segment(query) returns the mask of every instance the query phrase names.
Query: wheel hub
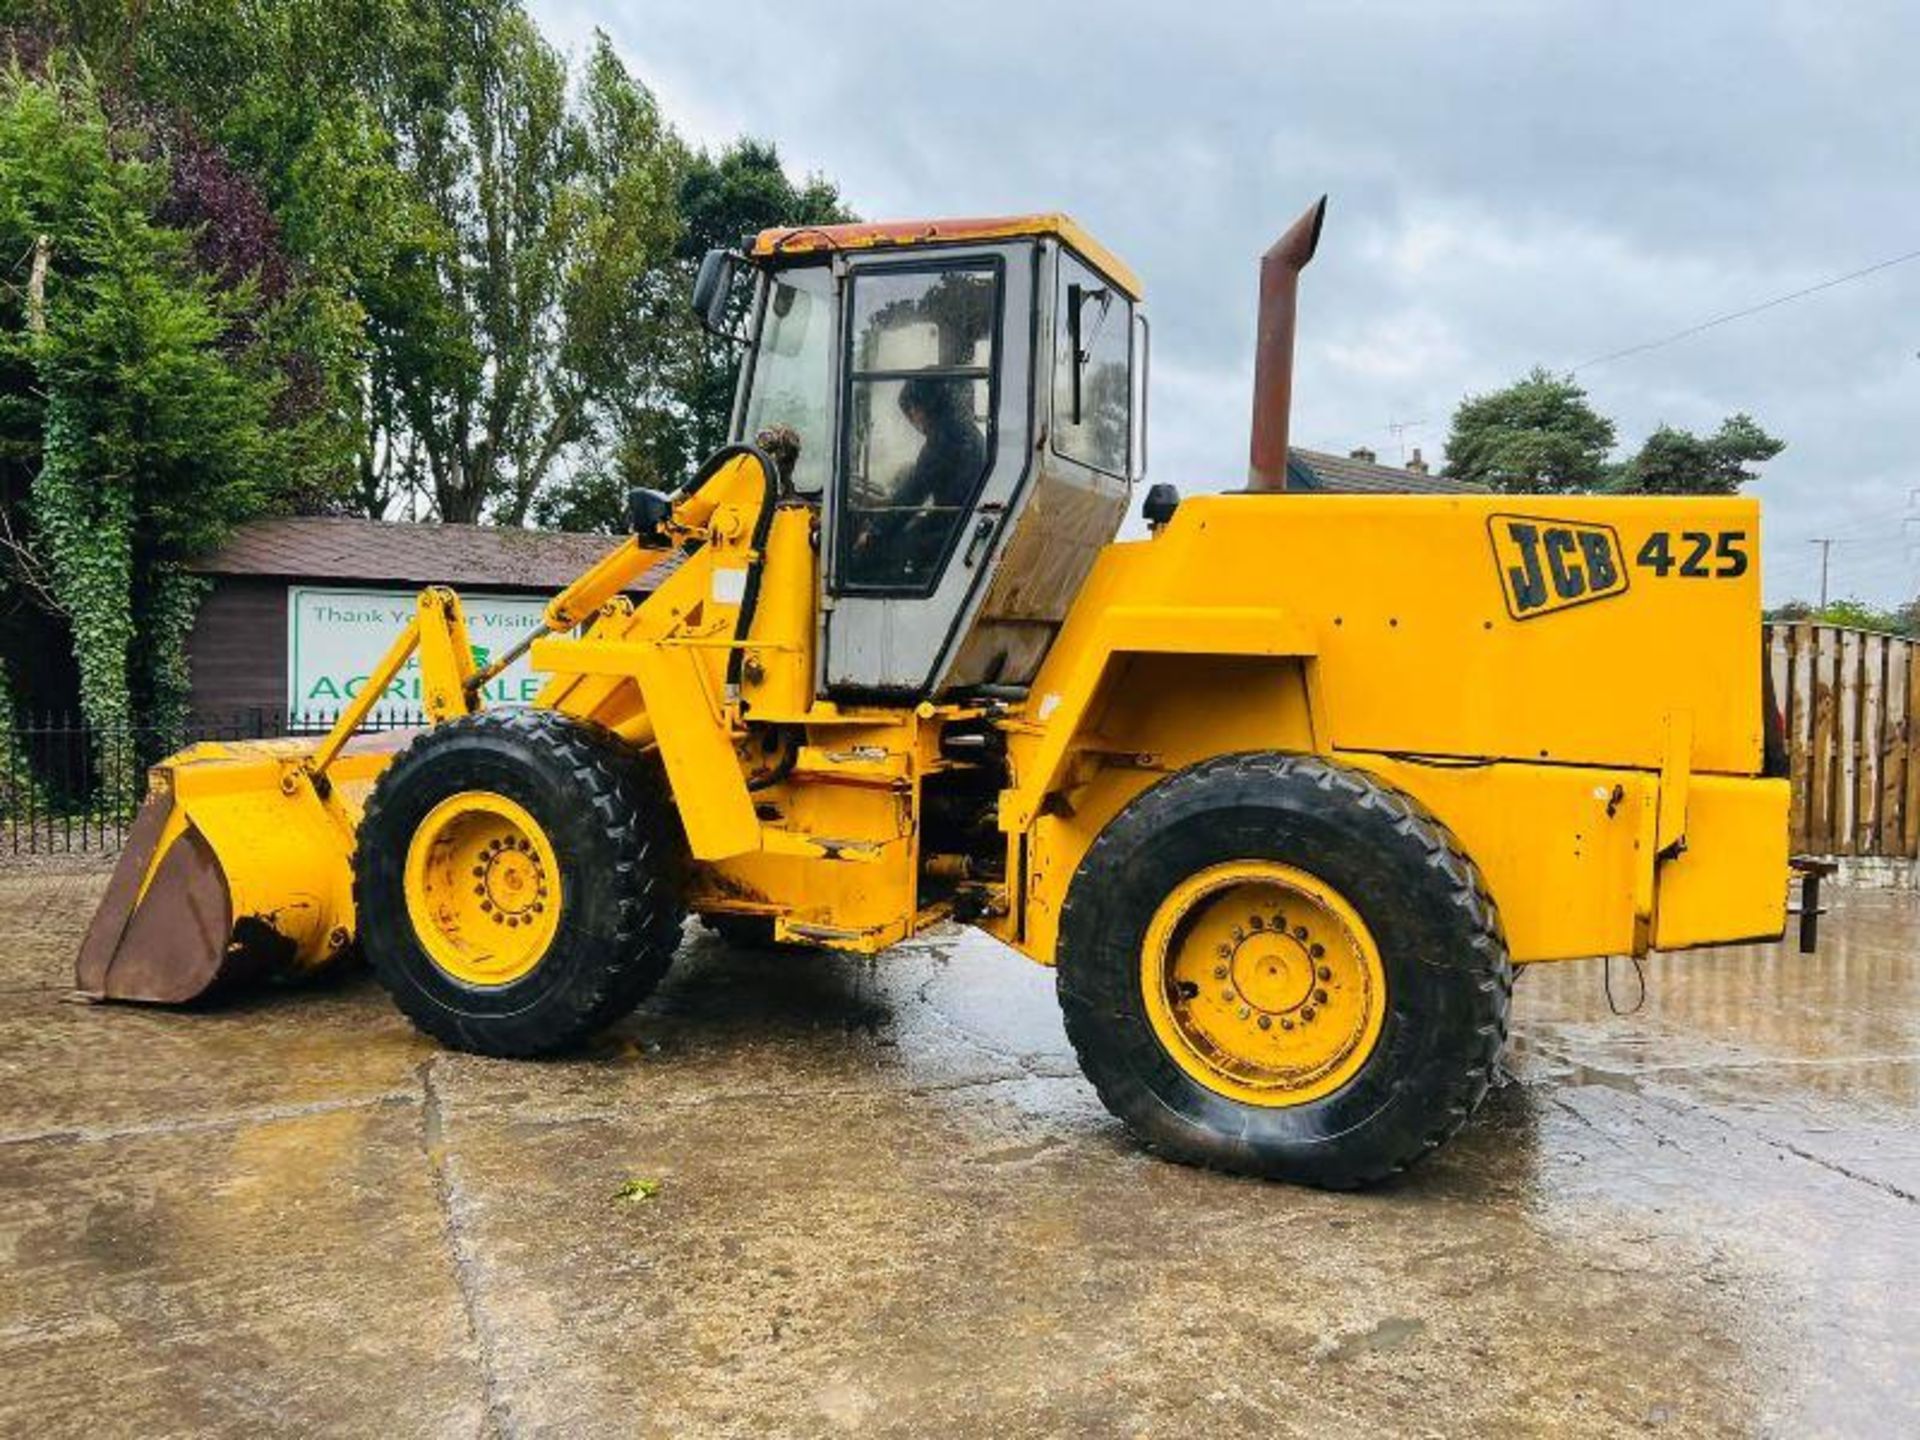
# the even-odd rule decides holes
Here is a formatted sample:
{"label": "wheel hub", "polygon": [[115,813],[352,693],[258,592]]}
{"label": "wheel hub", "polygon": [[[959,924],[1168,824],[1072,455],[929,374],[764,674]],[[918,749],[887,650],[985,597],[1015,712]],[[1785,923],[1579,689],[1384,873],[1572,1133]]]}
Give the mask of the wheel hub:
{"label": "wheel hub", "polygon": [[482,881],[476,892],[481,895],[483,913],[490,910],[498,923],[516,926],[524,920],[530,923],[533,916],[543,912],[548,890],[548,880],[545,868],[529,841],[522,837],[494,837],[483,849],[480,863],[474,867],[473,874]]}
{"label": "wheel hub", "polygon": [[1186,880],[1163,901],[1148,928],[1142,959],[1142,986],[1154,1029],[1176,1064],[1207,1087],[1237,1100],[1268,1106],[1296,1105],[1333,1092],[1353,1077],[1371,1054],[1386,1013],[1384,967],[1364,922],[1344,899],[1318,878],[1278,862],[1248,861],[1216,865]]}
{"label": "wheel hub", "polygon": [[476,986],[500,986],[522,978],[538,965],[557,931],[561,899],[556,856],[543,828],[523,806],[494,792],[468,790],[442,801],[423,819],[410,844],[406,865],[406,899],[416,936],[434,964],[457,981]]}
{"label": "wheel hub", "polygon": [[1229,974],[1234,989],[1255,1011],[1274,1016],[1296,1012],[1311,1000],[1314,986],[1314,967],[1303,942],[1284,932],[1262,928],[1252,931],[1235,946]]}

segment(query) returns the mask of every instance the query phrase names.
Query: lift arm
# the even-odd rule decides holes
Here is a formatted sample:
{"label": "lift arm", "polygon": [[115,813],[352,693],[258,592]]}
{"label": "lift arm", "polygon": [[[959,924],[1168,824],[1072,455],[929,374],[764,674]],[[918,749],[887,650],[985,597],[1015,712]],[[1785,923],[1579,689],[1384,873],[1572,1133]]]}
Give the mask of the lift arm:
{"label": "lift arm", "polygon": [[297,784],[299,774],[320,785],[329,767],[386,693],[407,662],[418,650],[421,660],[423,705],[432,724],[472,713],[478,706],[472,648],[460,601],[451,589],[430,586],[417,596],[415,616],[383,656],[346,709],[342,711],[318,747],[283,781],[283,789]]}

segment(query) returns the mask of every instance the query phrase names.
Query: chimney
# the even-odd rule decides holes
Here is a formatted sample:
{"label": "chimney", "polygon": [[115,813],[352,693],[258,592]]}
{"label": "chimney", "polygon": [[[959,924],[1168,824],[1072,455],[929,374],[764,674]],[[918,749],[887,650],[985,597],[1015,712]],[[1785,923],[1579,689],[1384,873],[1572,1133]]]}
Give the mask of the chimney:
{"label": "chimney", "polygon": [[1377,456],[1375,451],[1366,447],[1359,447],[1350,451],[1350,458],[1369,464],[1377,463]]}
{"label": "chimney", "polygon": [[1317,245],[1326,207],[1324,195],[1266,253],[1261,260],[1248,492],[1276,492],[1285,490],[1299,271],[1311,260]]}
{"label": "chimney", "polygon": [[1406,469],[1414,473],[1425,475],[1429,473],[1429,466],[1423,457],[1420,449],[1416,446],[1412,451],[1411,456],[1406,465]]}

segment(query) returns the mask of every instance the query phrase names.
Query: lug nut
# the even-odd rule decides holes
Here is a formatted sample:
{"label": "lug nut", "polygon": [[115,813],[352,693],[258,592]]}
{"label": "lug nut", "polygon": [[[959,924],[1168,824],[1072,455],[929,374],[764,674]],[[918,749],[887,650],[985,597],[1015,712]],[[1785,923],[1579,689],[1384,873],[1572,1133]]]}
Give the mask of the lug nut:
{"label": "lug nut", "polygon": [[1283,1017],[1281,1023],[1283,1030],[1291,1031],[1294,1027],[1294,1023],[1292,1019]]}
{"label": "lug nut", "polygon": [[1225,980],[1229,974],[1228,969],[1225,965],[1215,966],[1214,973],[1214,978],[1221,980]]}
{"label": "lug nut", "polygon": [[1301,1013],[1301,1017],[1303,1021],[1310,1021],[1314,1019],[1316,1013],[1313,1007],[1310,1005],[1302,1008]]}
{"label": "lug nut", "polygon": [[1236,998],[1233,988],[1230,985],[1222,989],[1221,996],[1223,1001],[1230,1003]]}
{"label": "lug nut", "polygon": [[1232,946],[1225,944],[1217,946],[1216,952],[1219,957],[1223,959],[1229,958],[1232,953]]}
{"label": "lug nut", "polygon": [[1272,1021],[1270,1015],[1262,1014],[1258,1019],[1257,1024],[1260,1029],[1266,1030],[1271,1028]]}
{"label": "lug nut", "polygon": [[1246,932],[1238,926],[1234,926],[1232,933],[1232,940],[1236,945],[1244,941],[1246,937]]}
{"label": "lug nut", "polygon": [[1250,1018],[1251,1012],[1249,1007],[1243,1006],[1239,1008],[1238,1017],[1244,1021]]}
{"label": "lug nut", "polygon": [[1308,933],[1307,929],[1304,925],[1294,926],[1293,935],[1296,940],[1306,940]]}
{"label": "lug nut", "polygon": [[1261,931],[1264,927],[1264,918],[1257,914],[1250,917],[1250,928],[1255,932]]}
{"label": "lug nut", "polygon": [[1308,952],[1310,956],[1316,960],[1324,956],[1325,952],[1325,946],[1316,942],[1308,947]]}
{"label": "lug nut", "polygon": [[1330,980],[1331,976],[1331,972],[1330,968],[1323,965],[1317,968],[1316,975],[1322,981]]}
{"label": "lug nut", "polygon": [[1323,1005],[1327,1003],[1328,999],[1328,993],[1323,989],[1317,989],[1314,993],[1314,1000],[1316,1004]]}

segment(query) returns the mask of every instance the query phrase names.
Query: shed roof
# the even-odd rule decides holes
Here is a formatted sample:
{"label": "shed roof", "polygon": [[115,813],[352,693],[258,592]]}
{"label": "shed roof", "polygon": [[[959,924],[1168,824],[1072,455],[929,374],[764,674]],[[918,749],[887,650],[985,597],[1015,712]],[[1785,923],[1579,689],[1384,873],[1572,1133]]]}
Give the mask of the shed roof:
{"label": "shed roof", "polygon": [[1288,483],[1290,489],[1329,493],[1392,493],[1469,494],[1484,493],[1484,487],[1438,475],[1383,464],[1355,457],[1293,447],[1289,450]]}
{"label": "shed roof", "polygon": [[444,584],[474,588],[551,592],[565,587],[619,543],[619,537],[463,524],[385,522],[351,517],[291,517],[259,520],[242,525],[223,548],[192,566],[196,574],[408,585]]}

